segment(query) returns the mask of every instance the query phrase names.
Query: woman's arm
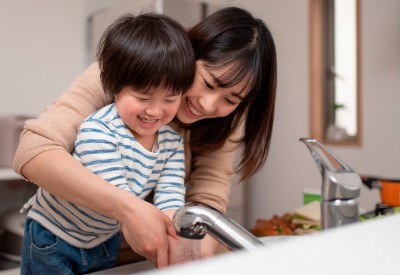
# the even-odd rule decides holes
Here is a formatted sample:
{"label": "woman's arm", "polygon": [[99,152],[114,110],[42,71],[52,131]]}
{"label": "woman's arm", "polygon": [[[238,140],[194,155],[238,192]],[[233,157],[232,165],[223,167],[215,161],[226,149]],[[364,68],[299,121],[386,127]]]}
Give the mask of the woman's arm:
{"label": "woman's arm", "polygon": [[63,149],[70,153],[72,152],[74,143],[79,128],[84,119],[95,111],[108,104],[111,103],[112,98],[104,93],[100,80],[100,71],[97,63],[94,63],[78,77],[64,94],[45,109],[36,119],[29,120],[24,124],[24,129],[21,135],[19,145],[14,158],[13,166],[15,171],[24,176],[20,169],[29,161],[39,154],[46,151],[56,149]]}

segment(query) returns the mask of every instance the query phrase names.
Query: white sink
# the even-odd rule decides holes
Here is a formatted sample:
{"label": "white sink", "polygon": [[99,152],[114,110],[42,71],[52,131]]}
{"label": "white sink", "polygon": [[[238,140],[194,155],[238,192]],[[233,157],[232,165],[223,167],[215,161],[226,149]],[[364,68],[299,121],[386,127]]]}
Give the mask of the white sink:
{"label": "white sink", "polygon": [[[174,266],[160,270],[153,269],[145,270],[143,274],[150,275],[171,275],[182,274],[189,275],[222,274],[238,275],[247,274],[277,274],[338,275],[352,275],[356,274],[371,275],[381,274],[390,275],[399,275],[398,257],[400,246],[400,214],[330,229],[315,234],[293,237],[273,237],[261,238],[266,247],[254,252],[240,251],[219,255],[215,257],[179,266]],[[112,272],[107,274],[139,274],[129,267],[124,271],[117,273]]]}
{"label": "white sink", "polygon": [[268,247],[273,244],[284,242],[287,242],[291,240],[296,239],[302,236],[291,236],[283,235],[281,236],[274,236],[262,237],[258,238],[263,242],[264,245]]}
{"label": "white sink", "polygon": [[[147,261],[143,261],[141,262],[135,263],[122,266],[111,269],[106,270],[93,273],[91,274],[108,274],[106,275],[112,274],[116,275],[127,274],[137,274],[138,272],[147,271],[154,269],[154,265],[151,262]],[[258,238],[267,246],[271,246],[278,243],[283,242],[287,242],[294,238],[299,238],[296,236],[272,236],[270,237],[264,237]]]}

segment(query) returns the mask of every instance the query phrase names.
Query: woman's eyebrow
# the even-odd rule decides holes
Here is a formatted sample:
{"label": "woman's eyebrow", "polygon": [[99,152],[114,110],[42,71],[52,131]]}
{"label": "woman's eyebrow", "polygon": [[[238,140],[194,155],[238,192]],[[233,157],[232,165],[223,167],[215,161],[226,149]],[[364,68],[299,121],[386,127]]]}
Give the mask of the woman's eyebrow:
{"label": "woman's eyebrow", "polygon": [[[216,76],[211,72],[209,71],[206,72],[211,76],[213,80],[219,87],[223,86],[223,82]],[[232,92],[231,91],[231,95],[236,97],[243,102],[244,98],[241,94],[242,93]]]}
{"label": "woman's eyebrow", "polygon": [[223,83],[216,75],[211,72],[207,70],[205,71],[210,75],[214,82],[215,84],[216,82],[217,86],[221,87],[223,84]]}

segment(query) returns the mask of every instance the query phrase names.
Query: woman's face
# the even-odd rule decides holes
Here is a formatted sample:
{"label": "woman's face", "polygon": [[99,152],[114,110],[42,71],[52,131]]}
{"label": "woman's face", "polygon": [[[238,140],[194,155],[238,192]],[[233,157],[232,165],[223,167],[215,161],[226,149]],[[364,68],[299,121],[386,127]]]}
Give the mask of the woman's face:
{"label": "woman's face", "polygon": [[228,66],[226,68],[211,70],[205,67],[203,61],[199,60],[196,63],[196,72],[194,81],[191,87],[183,96],[177,114],[177,118],[183,123],[190,124],[203,119],[221,117],[225,117],[235,110],[242,101],[248,92],[241,92],[247,83],[246,78],[233,87],[223,88],[218,86],[219,80],[223,78],[224,73],[232,67]]}

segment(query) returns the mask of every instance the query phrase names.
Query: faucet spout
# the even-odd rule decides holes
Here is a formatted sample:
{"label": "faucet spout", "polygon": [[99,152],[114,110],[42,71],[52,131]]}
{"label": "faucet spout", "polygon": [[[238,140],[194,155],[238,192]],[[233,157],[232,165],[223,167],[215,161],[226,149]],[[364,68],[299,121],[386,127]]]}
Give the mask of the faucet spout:
{"label": "faucet spout", "polygon": [[206,205],[197,203],[188,203],[184,206],[176,211],[172,221],[178,235],[184,238],[193,239],[203,239],[207,233],[212,237],[224,245],[231,250],[243,249],[253,251],[259,248],[259,246],[264,244],[248,231],[232,220],[225,216],[220,212]]}

